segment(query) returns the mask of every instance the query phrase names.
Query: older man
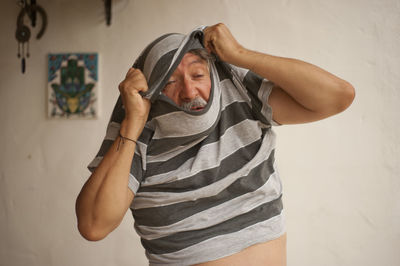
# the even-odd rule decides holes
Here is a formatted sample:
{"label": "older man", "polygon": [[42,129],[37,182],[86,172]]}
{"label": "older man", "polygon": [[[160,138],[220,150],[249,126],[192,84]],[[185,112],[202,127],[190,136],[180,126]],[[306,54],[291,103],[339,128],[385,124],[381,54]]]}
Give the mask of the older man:
{"label": "older man", "polygon": [[[114,110],[104,142],[96,158],[89,166],[92,173],[78,197],[76,208],[79,232],[88,240],[101,240],[119,225],[129,207],[135,219],[135,228],[140,236],[151,265],[286,265],[286,238],[282,202],[282,187],[274,162],[275,138],[271,125],[304,123],[320,120],[345,110],[353,102],[354,90],[349,83],[315,66],[298,60],[278,57],[249,50],[239,44],[224,24],[217,24],[199,32],[195,31],[186,37],[174,34],[162,36],[146,48],[119,86],[121,97]],[[205,49],[219,58],[214,63],[195,41],[204,44]]]}

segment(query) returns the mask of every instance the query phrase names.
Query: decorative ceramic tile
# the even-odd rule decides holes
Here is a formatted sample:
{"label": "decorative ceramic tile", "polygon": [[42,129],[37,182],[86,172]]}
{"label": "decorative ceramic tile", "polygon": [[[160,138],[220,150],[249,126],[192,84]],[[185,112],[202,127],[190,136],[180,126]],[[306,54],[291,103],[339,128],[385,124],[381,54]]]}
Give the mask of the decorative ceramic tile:
{"label": "decorative ceramic tile", "polygon": [[67,53],[63,54],[48,54],[48,116],[51,118],[97,118],[98,108],[97,100],[98,94],[98,57],[97,53]]}

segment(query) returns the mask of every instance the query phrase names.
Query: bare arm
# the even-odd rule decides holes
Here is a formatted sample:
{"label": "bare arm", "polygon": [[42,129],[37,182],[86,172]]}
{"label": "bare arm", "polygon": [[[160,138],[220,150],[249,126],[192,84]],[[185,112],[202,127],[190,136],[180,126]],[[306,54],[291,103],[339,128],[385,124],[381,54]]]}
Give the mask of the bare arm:
{"label": "bare arm", "polygon": [[[133,193],[128,187],[129,175],[136,144],[130,141],[121,142],[118,136],[99,165],[84,185],[76,201],[76,213],[78,221],[78,229],[83,237],[89,240],[96,241],[104,238],[120,224],[134,197]],[[119,87],[126,113],[120,129],[121,135],[130,139],[137,140],[143,130],[148,114],[150,107],[150,103],[141,97],[138,92],[147,90],[147,84],[142,73],[138,70],[130,69],[125,79]]]}
{"label": "bare arm", "polygon": [[269,98],[269,103],[273,110],[273,119],[281,124],[287,124],[302,123],[314,121],[336,114],[344,110],[352,103],[355,93],[353,87],[347,82],[314,65],[295,59],[274,56],[249,50],[241,46],[234,38],[227,27],[223,24],[218,24],[205,29],[205,45],[208,50],[217,54],[222,60],[240,67],[246,68],[271,81],[276,85],[273,89]]}

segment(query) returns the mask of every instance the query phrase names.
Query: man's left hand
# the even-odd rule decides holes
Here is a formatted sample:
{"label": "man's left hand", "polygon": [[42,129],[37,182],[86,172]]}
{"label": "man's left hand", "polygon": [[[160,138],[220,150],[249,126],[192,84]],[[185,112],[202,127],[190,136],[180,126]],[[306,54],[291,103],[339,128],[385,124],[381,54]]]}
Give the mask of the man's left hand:
{"label": "man's left hand", "polygon": [[239,66],[243,56],[249,51],[238,43],[226,25],[222,23],[217,24],[212,26],[207,27],[204,31],[204,45],[208,52],[216,54],[221,60],[231,64]]}

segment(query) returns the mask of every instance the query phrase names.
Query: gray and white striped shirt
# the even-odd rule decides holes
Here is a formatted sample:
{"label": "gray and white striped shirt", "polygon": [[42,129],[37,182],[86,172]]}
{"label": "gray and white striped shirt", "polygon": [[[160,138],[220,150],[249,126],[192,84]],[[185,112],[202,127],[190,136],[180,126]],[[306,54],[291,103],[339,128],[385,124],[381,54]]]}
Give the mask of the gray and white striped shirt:
{"label": "gray and white striped shirt", "polygon": [[[150,90],[149,97],[153,102],[148,121],[138,141],[130,172],[129,187],[135,195],[131,208],[135,223],[134,227],[140,238],[151,265],[189,265],[213,260],[236,253],[252,245],[277,238],[285,232],[285,226],[282,203],[282,184],[276,168],[274,156],[275,146],[275,134],[272,129],[272,110],[267,101],[274,84],[251,72],[219,61],[213,62],[211,68],[212,86],[210,99],[205,109],[195,113],[182,110],[160,94],[159,89],[168,75],[161,77],[156,76],[154,70],[164,73],[173,71],[185,52],[199,45],[189,44],[196,35],[192,32],[188,37],[178,34],[164,35],[148,46],[135,64],[145,70]],[[111,117],[106,136],[96,157],[88,167],[91,171],[95,169],[117,136],[124,114],[120,97]]]}

